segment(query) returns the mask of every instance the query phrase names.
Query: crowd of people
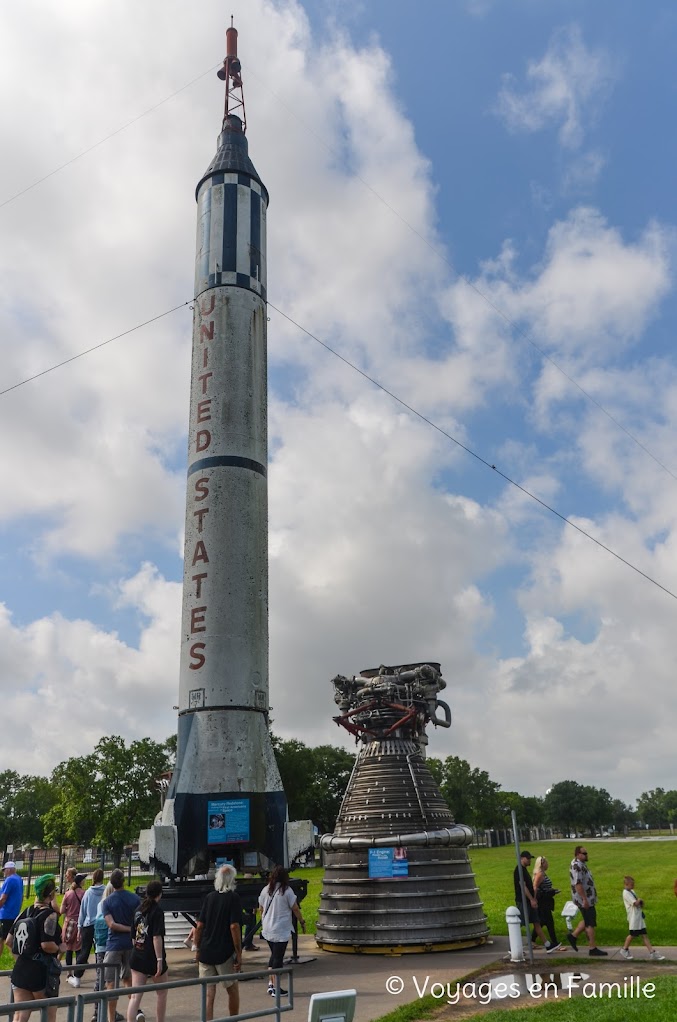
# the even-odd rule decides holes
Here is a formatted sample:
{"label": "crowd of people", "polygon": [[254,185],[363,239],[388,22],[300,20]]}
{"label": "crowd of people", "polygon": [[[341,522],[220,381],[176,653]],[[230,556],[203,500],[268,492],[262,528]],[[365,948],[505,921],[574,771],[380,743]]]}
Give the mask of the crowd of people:
{"label": "crowd of people", "polygon": [[[521,850],[520,863],[514,870],[515,901],[519,910],[522,926],[532,926],[532,941],[541,940],[548,954],[559,951],[564,946],[557,938],[554,921],[555,896],[561,891],[554,887],[547,871],[549,864],[546,856],[539,856],[535,859],[533,878],[528,871],[534,857],[530,851]],[[597,914],[597,892],[592,873],[588,865],[589,854],[584,845],[576,845],[569,871],[569,883],[574,917],[580,912],[581,918],[575,927],[567,931],[566,938],[572,949],[578,953],[578,939],[585,933],[588,944],[588,955],[594,957],[607,957],[608,953],[596,944]],[[634,878],[628,875],[623,878],[622,897],[628,920],[628,934],[620,954],[624,959],[633,959],[629,949],[634,938],[640,937],[647,948],[649,959],[663,960],[664,956],[654,949],[648,937],[642,899],[634,892]],[[527,907],[527,917],[525,920],[523,898]],[[548,930],[548,939],[544,935],[543,926]],[[674,890],[677,896],[677,879]]]}
{"label": "crowd of people", "polygon": [[[16,957],[11,979],[16,1004],[58,996],[63,957],[69,986],[78,988],[93,947],[97,966],[95,991],[102,981],[109,990],[163,983],[167,978],[164,913],[161,908],[162,886],[158,880],[149,882],[143,900],[124,887],[124,873],[114,868],[105,887],[103,869],[97,869],[86,892],[82,885],[87,875],[70,868],[66,873],[64,898],[58,902],[56,876],[47,873],[34,879],[35,902],[22,912],[23,882],[11,860],[4,865],[4,878],[0,894],[0,951],[6,940]],[[200,977],[236,975],[241,970],[243,910],[236,888],[236,871],[232,865],[222,865],[216,872],[213,891],[206,896],[191,938]],[[259,896],[262,934],[270,949],[268,970],[281,968],[295,917],[305,931],[305,923],[284,867],[277,866]],[[126,1017],[117,1012],[117,997],[100,1003],[91,1022],[145,1022],[141,991],[129,995]],[[239,1012],[239,990],[236,978],[225,982],[230,1016]],[[156,1022],[166,1022],[167,988],[157,990]],[[207,1020],[213,1019],[216,983],[207,986]],[[276,998],[287,993],[272,974],[267,991]],[[28,1022],[32,1011],[17,1009],[13,1022]],[[247,947],[253,950],[252,935],[257,926],[250,924]],[[49,1022],[55,1021],[57,1008],[48,1009]]]}
{"label": "crowd of people", "polygon": [[[87,874],[68,869],[62,901],[58,902],[56,877],[51,873],[35,878],[35,902],[22,912],[23,882],[11,860],[4,864],[0,901],[0,951],[6,942],[17,956],[11,978],[16,1004],[58,996],[63,957],[69,985],[78,988],[93,947],[96,961],[96,991],[103,982],[108,990],[162,983],[168,976],[161,882],[149,882],[143,900],[124,887],[124,873],[114,868],[105,887],[103,869],[94,870],[90,887],[82,888]],[[214,889],[206,897],[189,938],[200,977],[233,977],[225,981],[230,1016],[239,1013],[239,990],[237,976],[242,967],[242,950],[255,950],[252,940],[257,926],[255,913],[250,914],[243,943],[243,909],[236,888],[236,871],[232,865],[223,865],[215,872]],[[295,919],[304,931],[305,922],[285,868],[276,866],[257,900],[262,935],[269,948],[269,995],[278,998],[286,993],[273,971],[281,968]],[[540,940],[549,954],[562,949],[554,923],[555,896],[560,893],[548,875],[549,861],[543,854],[535,859],[533,877],[529,871],[534,855],[524,849],[514,870],[515,899],[523,926],[532,926],[532,940]],[[590,957],[606,957],[608,953],[596,945],[597,892],[584,845],[577,845],[568,871],[573,916],[580,912],[581,920],[565,934],[569,945],[577,953],[579,940],[585,932]],[[652,960],[664,959],[654,948],[647,933],[643,899],[636,894],[634,877],[625,875],[621,894],[628,921],[628,933],[619,955],[630,960],[632,940],[641,938]],[[146,1022],[141,1003],[143,992],[129,995],[126,1017],[118,1013],[115,997],[101,1002],[91,1022]],[[166,1022],[167,989],[157,990],[157,1022]],[[213,1019],[217,984],[209,984],[206,991],[207,1020]],[[29,1022],[31,1011],[18,1009],[14,1022]],[[49,1021],[54,1022],[56,1009],[49,1010]]]}

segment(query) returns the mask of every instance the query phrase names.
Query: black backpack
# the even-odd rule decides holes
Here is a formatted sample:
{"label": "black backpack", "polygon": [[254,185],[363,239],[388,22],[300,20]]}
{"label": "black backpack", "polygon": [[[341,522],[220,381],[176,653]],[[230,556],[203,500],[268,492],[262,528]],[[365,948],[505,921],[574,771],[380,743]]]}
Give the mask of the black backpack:
{"label": "black backpack", "polygon": [[12,952],[16,955],[25,955],[32,956],[41,950],[36,916],[35,905],[24,910],[14,923],[13,930]]}

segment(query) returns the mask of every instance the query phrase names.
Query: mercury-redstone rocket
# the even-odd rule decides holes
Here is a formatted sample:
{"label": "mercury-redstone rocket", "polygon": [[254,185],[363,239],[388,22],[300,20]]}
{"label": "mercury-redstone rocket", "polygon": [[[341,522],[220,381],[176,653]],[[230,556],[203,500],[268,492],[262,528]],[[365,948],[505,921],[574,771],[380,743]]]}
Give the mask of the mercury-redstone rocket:
{"label": "mercury-redstone rocket", "polygon": [[177,760],[160,821],[149,834],[149,855],[164,876],[185,877],[204,872],[221,856],[244,868],[284,862],[285,798],[269,735],[267,484],[266,214],[269,195],[248,155],[245,108],[236,32],[232,21],[226,33],[227,56],[218,74],[226,86],[225,112],[216,155],[196,187],[198,212],[188,460]]}

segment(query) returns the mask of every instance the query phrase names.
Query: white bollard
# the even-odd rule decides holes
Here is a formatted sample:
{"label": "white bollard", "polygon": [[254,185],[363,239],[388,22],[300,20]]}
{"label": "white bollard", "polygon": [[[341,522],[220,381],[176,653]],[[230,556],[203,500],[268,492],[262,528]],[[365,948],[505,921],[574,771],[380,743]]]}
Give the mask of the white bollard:
{"label": "white bollard", "polygon": [[522,940],[520,912],[516,906],[511,906],[506,909],[506,921],[508,929],[510,948],[510,962],[520,962],[524,961],[524,957]]}

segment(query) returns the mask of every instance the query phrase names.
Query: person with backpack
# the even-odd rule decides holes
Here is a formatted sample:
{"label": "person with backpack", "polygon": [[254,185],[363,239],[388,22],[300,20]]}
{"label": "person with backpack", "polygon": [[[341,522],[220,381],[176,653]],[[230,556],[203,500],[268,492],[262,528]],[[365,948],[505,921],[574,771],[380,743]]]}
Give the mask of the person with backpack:
{"label": "person with backpack", "polygon": [[[35,878],[35,902],[17,917],[7,939],[7,944],[17,957],[11,976],[14,999],[17,1003],[40,1000],[58,996],[60,967],[58,960],[59,953],[63,950],[61,929],[58,922],[59,916],[52,903],[56,889],[56,878],[51,873]],[[20,1011],[14,1014],[14,1022],[29,1022],[32,1016],[31,1011]],[[58,1008],[50,1008],[47,1014],[48,1022],[55,1022]]]}
{"label": "person with backpack", "polygon": [[[158,881],[150,881],[147,886],[145,897],[135,915],[132,933],[133,949],[130,964],[132,972],[132,987],[143,986],[149,980],[153,983],[159,983],[166,980],[167,968],[164,939],[165,935],[164,913],[159,905],[162,894],[162,884]],[[142,993],[130,995],[127,1013],[127,1022],[145,1022],[145,1014],[140,1008]],[[156,1014],[157,1022],[165,1022],[167,997],[168,990],[157,990],[157,1001]]]}
{"label": "person with backpack", "polygon": [[[94,941],[96,969],[95,991],[105,989],[104,962],[105,954],[109,933],[109,929],[102,913],[102,906],[104,902],[116,890],[109,881],[103,890],[98,906],[94,922]],[[105,1001],[102,1000],[96,1003],[91,1022],[107,1022],[107,1009]],[[115,1022],[125,1022],[125,1016],[115,1011]]]}

